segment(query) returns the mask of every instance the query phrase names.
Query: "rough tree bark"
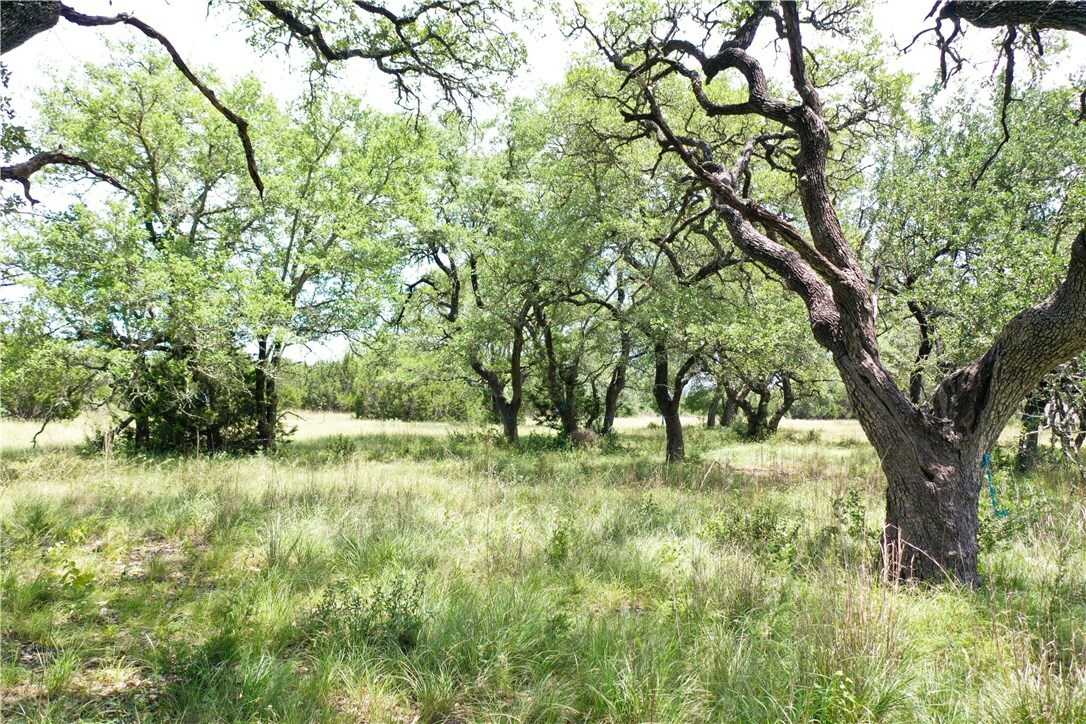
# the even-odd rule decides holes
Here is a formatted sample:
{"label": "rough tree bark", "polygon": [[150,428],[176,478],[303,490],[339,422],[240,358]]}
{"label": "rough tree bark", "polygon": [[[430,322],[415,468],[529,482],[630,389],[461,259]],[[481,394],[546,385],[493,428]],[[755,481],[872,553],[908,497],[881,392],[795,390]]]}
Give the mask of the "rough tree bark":
{"label": "rough tree bark", "polygon": [[690,356],[680,365],[673,378],[670,376],[668,348],[665,344],[658,342],[653,346],[654,372],[653,397],[664,420],[666,439],[666,449],[665,462],[670,463],[682,462],[685,458],[685,447],[683,429],[680,415],[681,399],[690,375],[698,361],[699,357],[695,354]]}
{"label": "rough tree bark", "polygon": [[522,354],[525,340],[523,327],[516,326],[514,330],[514,338],[510,356],[510,372],[509,379],[510,395],[506,397],[505,390],[506,384],[496,372],[487,368],[477,360],[471,361],[471,367],[487,385],[490,392],[494,412],[502,421],[504,438],[511,443],[516,443],[519,439],[519,431],[518,420],[523,398],[523,380]]}
{"label": "rough tree bark", "polygon": [[20,46],[35,35],[53,28],[61,17],[61,4],[55,1],[45,2],[29,1],[31,2],[0,2],[0,42],[5,53]]}
{"label": "rough tree bark", "polygon": [[952,0],[942,4],[938,17],[957,21],[964,20],[978,27],[989,28],[1023,25],[1032,25],[1048,29],[1063,30],[1086,34],[1086,11],[1081,0]]}
{"label": "rough tree bark", "polygon": [[[751,440],[765,440],[776,432],[781,421],[796,401],[791,374],[783,370],[775,372],[763,379],[745,379],[741,388],[728,384],[724,386],[729,404],[734,409],[742,411],[747,421],[745,437]],[[780,387],[782,400],[776,409],[771,411],[774,387]],[[751,402],[751,395],[756,396],[756,402]]]}
{"label": "rough tree bark", "polygon": [[[886,522],[882,542],[887,577],[978,583],[977,552],[978,508],[983,454],[989,451],[1021,401],[1049,370],[1086,349],[1086,228],[1073,240],[1067,278],[1051,296],[1010,320],[983,356],[944,377],[923,406],[917,406],[900,390],[881,360],[876,324],[877,307],[865,269],[848,242],[837,212],[826,168],[833,136],[817,90],[809,76],[797,5],[759,3],[730,39],[710,50],[671,35],[651,43],[637,43],[618,49],[597,34],[592,36],[639,95],[624,108],[625,120],[643,125],[667,151],[676,153],[712,196],[714,206],[741,251],[777,276],[805,302],[815,340],[831,354],[863,429],[879,456],[887,481]],[[712,159],[710,146],[674,130],[654,94],[653,83],[670,73],[684,77],[705,116],[756,115],[783,127],[783,131],[752,137],[729,169]],[[805,222],[803,226],[745,195],[744,179],[755,151],[773,149],[784,139],[796,147],[790,161]],[[748,51],[761,22],[772,16],[779,36],[786,41],[792,84],[800,100],[795,104],[773,96],[761,64]],[[717,103],[706,91],[704,85],[730,68],[746,79],[748,98],[740,103]]]}

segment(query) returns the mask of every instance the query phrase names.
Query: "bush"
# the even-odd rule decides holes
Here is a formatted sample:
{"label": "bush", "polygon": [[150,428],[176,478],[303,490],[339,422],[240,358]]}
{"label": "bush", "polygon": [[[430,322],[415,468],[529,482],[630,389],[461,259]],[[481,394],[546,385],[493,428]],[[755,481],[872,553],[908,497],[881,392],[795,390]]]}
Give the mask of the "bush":
{"label": "bush", "polygon": [[396,646],[405,651],[415,646],[424,621],[424,615],[421,604],[423,588],[420,580],[401,571],[394,574],[386,581],[373,581],[367,578],[358,587],[342,581],[327,589],[313,616],[316,637],[331,643],[341,642],[351,646],[362,644]]}
{"label": "bush", "polygon": [[796,512],[779,504],[771,503],[760,503],[751,507],[730,506],[718,512],[705,526],[705,535],[719,544],[732,544],[747,550],[763,560],[791,564],[797,559],[799,527]]}

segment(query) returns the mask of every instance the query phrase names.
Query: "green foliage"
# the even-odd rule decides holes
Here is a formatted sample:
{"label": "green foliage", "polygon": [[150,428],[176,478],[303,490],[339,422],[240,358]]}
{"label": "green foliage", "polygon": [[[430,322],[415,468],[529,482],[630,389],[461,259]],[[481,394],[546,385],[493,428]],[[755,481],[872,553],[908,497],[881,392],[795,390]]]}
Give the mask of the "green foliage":
{"label": "green foliage", "polygon": [[20,419],[45,421],[72,419],[84,409],[88,400],[100,396],[100,383],[95,366],[102,364],[102,355],[87,347],[69,344],[46,333],[46,321],[32,313],[17,319],[0,320],[0,414]]}
{"label": "green foliage", "polygon": [[[923,310],[930,323],[935,354],[923,361],[923,371],[936,374],[948,364],[958,365],[976,356],[1014,314],[1045,297],[1066,269],[1068,247],[1074,235],[1066,230],[1080,226],[1086,159],[1083,127],[1072,123],[1077,93],[1074,89],[1024,84],[1015,88],[1016,101],[1008,109],[1011,137],[980,176],[981,169],[1000,143],[1002,131],[990,103],[1002,93],[1002,86],[994,83],[983,93],[963,89],[955,99],[937,98],[934,89],[923,95],[916,120],[898,130],[892,142],[879,151],[870,205],[863,205],[871,238],[894,240],[871,249],[884,274],[891,275],[895,292],[881,297],[887,315],[900,315],[911,339],[915,338],[916,322],[904,306],[911,302]],[[897,363],[903,378],[914,361],[915,351],[906,347]]]}
{"label": "green foliage", "polygon": [[780,503],[766,502],[753,506],[730,505],[718,511],[705,525],[705,534],[719,544],[739,546],[768,561],[790,565],[797,560],[800,526],[797,512]]}
{"label": "green foliage", "polygon": [[1044,492],[1028,478],[1018,478],[996,472],[996,491],[998,508],[1007,512],[1001,517],[994,512],[986,480],[981,492],[980,513],[980,527],[978,535],[978,544],[982,550],[989,553],[1010,548],[1021,543],[1035,530],[1038,524],[1053,513],[1053,503]]}
{"label": "green foliage", "polygon": [[569,558],[571,542],[571,534],[567,523],[560,523],[554,527],[552,532],[545,551],[548,562],[553,566],[558,566],[564,563]]}
{"label": "green foliage", "polygon": [[368,419],[392,419],[421,421],[464,420],[480,419],[483,412],[482,396],[460,379],[442,379],[448,373],[441,354],[413,349],[410,339],[396,339],[386,343],[379,343],[367,351],[358,359],[351,408],[356,417]]}
{"label": "green foliage", "polygon": [[311,625],[315,636],[332,646],[395,646],[406,652],[416,646],[426,615],[422,607],[423,586],[421,579],[404,571],[397,571],[377,580],[364,580],[358,584],[341,581],[326,590],[314,613]]}

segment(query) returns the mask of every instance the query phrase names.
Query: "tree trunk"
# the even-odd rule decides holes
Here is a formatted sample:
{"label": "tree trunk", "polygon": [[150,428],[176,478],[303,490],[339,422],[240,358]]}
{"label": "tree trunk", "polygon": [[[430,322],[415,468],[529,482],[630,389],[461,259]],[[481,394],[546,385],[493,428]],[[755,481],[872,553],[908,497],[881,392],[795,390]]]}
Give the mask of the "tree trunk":
{"label": "tree trunk", "polygon": [[[977,566],[979,515],[979,498],[983,466],[979,451],[958,450],[941,444],[927,449],[919,458],[925,462],[919,466],[913,452],[902,455],[886,454],[882,466],[888,480],[886,518],[882,544],[886,577],[891,579],[914,578],[931,581],[956,580],[973,586],[980,581]],[[918,441],[913,437],[908,443],[915,446]]]}
{"label": "tree trunk", "polygon": [[561,434],[571,439],[580,428],[574,402],[568,397],[558,405],[558,414],[561,426]]}
{"label": "tree trunk", "polygon": [[276,446],[276,434],[278,419],[278,401],[274,369],[278,359],[275,349],[275,343],[262,338],[258,343],[257,363],[255,368],[254,397],[257,419],[257,443],[262,449],[271,450]]}
{"label": "tree trunk", "polygon": [[769,437],[770,433],[768,429],[770,392],[767,390],[756,392],[757,398],[757,404],[744,409],[747,419],[747,430],[746,437],[751,440],[761,441]]}
{"label": "tree trunk", "polygon": [[525,339],[522,326],[513,328],[514,335],[510,358],[510,379],[511,396],[507,398],[505,394],[505,384],[497,373],[487,368],[477,360],[471,362],[471,367],[487,385],[491,394],[493,409],[502,422],[504,436],[507,442],[514,443],[519,441],[518,419],[523,397],[523,380],[522,356]]}
{"label": "tree trunk", "polygon": [[579,355],[564,365],[558,358],[552,329],[541,307],[535,305],[534,312],[538,326],[542,334],[546,365],[545,376],[546,389],[560,421],[561,435],[572,439],[579,428],[579,418],[576,407],[577,380],[580,363]]}
{"label": "tree trunk", "polygon": [[613,371],[612,376],[607,388],[605,396],[604,417],[601,429],[601,434],[606,434],[612,431],[620,396],[626,384],[626,377],[631,345],[631,338],[628,329],[622,328],[621,335],[619,358]]}
{"label": "tree trunk", "polygon": [[666,453],[665,459],[667,463],[681,462],[685,460],[685,449],[684,436],[681,419],[676,408],[676,411],[665,415]]}
{"label": "tree trunk", "polygon": [[728,427],[733,423],[737,410],[735,404],[729,400],[724,402],[723,411],[721,415],[720,424],[723,427]]}
{"label": "tree trunk", "polygon": [[653,391],[653,396],[664,419],[666,439],[666,464],[681,462],[685,459],[685,450],[684,437],[681,419],[679,415],[682,395],[687,380],[687,376],[693,368],[697,360],[697,355],[693,355],[686,360],[675,375],[674,380],[670,379],[667,346],[657,342],[654,346],[654,365],[655,369]]}
{"label": "tree trunk", "polygon": [[517,413],[510,411],[503,414],[503,433],[507,442],[514,444],[519,441],[519,433]]}
{"label": "tree trunk", "polygon": [[720,393],[716,393],[710,403],[707,414],[706,427],[713,430],[717,425],[717,418],[722,396]]}

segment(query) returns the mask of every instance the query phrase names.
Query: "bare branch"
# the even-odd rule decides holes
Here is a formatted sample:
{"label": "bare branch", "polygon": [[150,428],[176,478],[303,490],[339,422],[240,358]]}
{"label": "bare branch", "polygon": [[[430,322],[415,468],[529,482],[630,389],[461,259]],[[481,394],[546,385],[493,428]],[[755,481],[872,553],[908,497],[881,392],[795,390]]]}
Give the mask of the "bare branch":
{"label": "bare branch", "polygon": [[220,114],[235,126],[244,149],[249,174],[261,197],[263,197],[264,185],[259,173],[252,143],[248,133],[248,122],[221,103],[217,95],[200,80],[184,61],[176,49],[168,39],[152,27],[138,18],[124,13],[114,16],[96,16],[82,14],[60,2],[60,15],[71,23],[86,27],[93,27],[120,24],[125,24],[135,28],[164,47],[170,56],[174,64],[192,85],[197,88]]}
{"label": "bare branch", "polygon": [[33,204],[39,203],[30,195],[30,177],[47,166],[54,165],[63,165],[79,167],[83,169],[93,176],[112,185],[117,188],[128,193],[133,193],[114,177],[93,167],[90,163],[83,159],[64,153],[61,148],[54,151],[41,152],[24,162],[0,168],[0,180],[9,181],[16,181],[22,184],[25,197]]}

